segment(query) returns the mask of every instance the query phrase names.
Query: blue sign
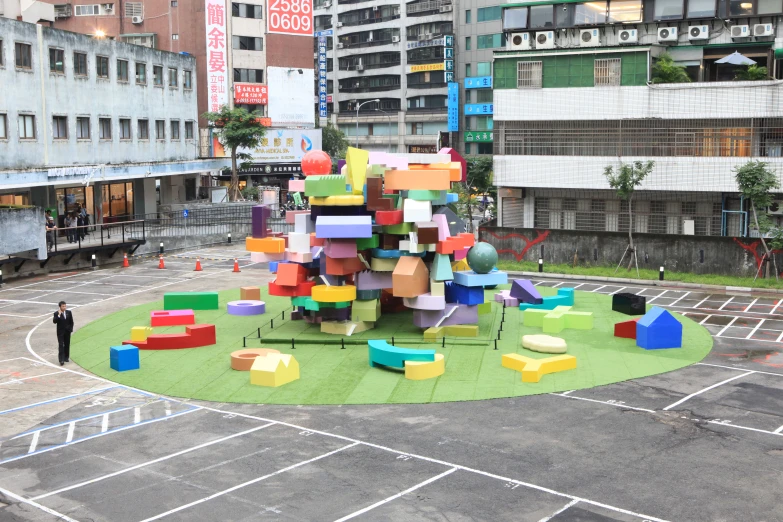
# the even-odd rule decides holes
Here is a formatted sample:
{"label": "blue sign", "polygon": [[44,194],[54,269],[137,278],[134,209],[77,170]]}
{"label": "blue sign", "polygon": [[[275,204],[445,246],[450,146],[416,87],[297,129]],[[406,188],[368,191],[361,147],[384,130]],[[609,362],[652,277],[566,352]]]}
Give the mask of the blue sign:
{"label": "blue sign", "polygon": [[464,83],[465,89],[488,88],[493,88],[492,80],[492,76],[485,76],[483,77],[474,77],[466,78]]}
{"label": "blue sign", "polygon": [[318,35],[318,42],[318,100],[319,118],[328,118],[327,97],[327,36]]}
{"label": "blue sign", "polygon": [[189,213],[188,209],[183,209],[183,217],[186,218],[187,218]]}
{"label": "blue sign", "polygon": [[445,72],[445,82],[448,83],[453,82],[454,80],[454,72],[452,71],[449,71]]}
{"label": "blue sign", "polygon": [[449,59],[453,59],[454,57],[454,49],[449,47],[450,48],[444,48],[444,58]]}
{"label": "blue sign", "polygon": [[454,69],[454,60],[445,60],[445,70],[448,71],[453,71]]}
{"label": "blue sign", "polygon": [[454,47],[454,36],[452,35],[446,35],[444,39],[444,46],[447,47]]}
{"label": "blue sign", "polygon": [[475,115],[484,115],[493,114],[493,104],[466,104],[464,107],[464,112],[466,116]]}
{"label": "blue sign", "polygon": [[328,30],[315,32],[313,36],[317,37],[333,36],[333,31],[334,30],[330,29]]}
{"label": "blue sign", "polygon": [[448,110],[448,131],[455,132],[459,130],[459,84],[456,82],[450,82],[448,85],[447,110]]}

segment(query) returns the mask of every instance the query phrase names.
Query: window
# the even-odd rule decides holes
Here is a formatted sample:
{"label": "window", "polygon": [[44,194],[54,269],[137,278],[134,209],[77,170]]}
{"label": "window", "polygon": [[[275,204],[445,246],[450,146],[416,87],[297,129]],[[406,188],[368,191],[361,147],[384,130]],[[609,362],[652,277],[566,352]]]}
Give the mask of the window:
{"label": "window", "polygon": [[594,66],[594,86],[619,86],[621,83],[621,58],[613,58],[611,59],[595,59]]}
{"label": "window", "polygon": [[174,140],[179,140],[180,138],[180,122],[177,120],[173,120],[170,122],[171,132],[171,139]]}
{"label": "window", "polygon": [[156,128],[156,139],[161,140],[165,140],[165,120],[156,120],[155,124]]}
{"label": "window", "polygon": [[749,16],[753,14],[753,4],[752,0],[729,0],[729,16]]}
{"label": "window", "polygon": [[112,140],[111,118],[99,118],[99,138],[102,140]]}
{"label": "window", "polygon": [[520,61],[517,65],[517,88],[542,88],[542,61]]}
{"label": "window", "polygon": [[469,9],[468,8],[465,12],[465,24],[471,24],[472,20],[472,11]]}
{"label": "window", "polygon": [[423,135],[423,128],[424,124],[422,123],[411,123],[411,135]]}
{"label": "window", "polygon": [[193,89],[192,88],[192,71],[186,70],[183,73],[183,88],[187,90]]}
{"label": "window", "polygon": [[67,116],[53,116],[52,128],[53,134],[53,139],[63,140],[67,140],[68,136],[67,127]]}
{"label": "window", "polygon": [[55,48],[49,48],[49,66],[50,72],[64,74],[64,50]]}
{"label": "window", "polygon": [[7,126],[7,115],[5,114],[0,114],[0,139],[7,139],[8,137]]}
{"label": "window", "polygon": [[172,40],[177,40],[179,39],[179,35],[177,33],[173,33],[172,36]]}
{"label": "window", "polygon": [[20,68],[31,69],[31,45],[17,42],[15,45],[15,63],[16,67]]}
{"label": "window", "polygon": [[472,64],[469,63],[465,64],[465,77],[471,77],[471,65]]}
{"label": "window", "polygon": [[[479,89],[475,91],[476,95],[476,103],[493,103],[493,91],[490,89]],[[485,129],[480,129],[483,130]]]}
{"label": "window", "polygon": [[149,125],[147,119],[138,119],[138,140],[149,140]]}
{"label": "window", "polygon": [[92,4],[90,5],[78,5],[74,6],[75,10],[75,16],[96,16],[100,15],[100,4]]}
{"label": "window", "polygon": [[161,66],[153,66],[153,70],[154,84],[156,86],[163,86],[163,67]]}
{"label": "window", "polygon": [[258,5],[254,5],[232,2],[232,16],[237,17],[262,19],[263,7]]}
{"label": "window", "polygon": [[31,115],[24,115],[20,114],[18,117],[18,130],[20,139],[35,139],[36,135],[35,130],[35,116]]}
{"label": "window", "polygon": [[[591,25],[602,24],[606,22],[606,2],[589,2],[581,4],[576,4],[574,25]],[[668,0],[659,0],[663,2]],[[658,6],[656,1],[656,10]]]}
{"label": "window", "polygon": [[654,20],[666,20],[681,19],[683,14],[683,0],[656,0],[654,7]]}
{"label": "window", "polygon": [[[612,0],[609,4],[609,23],[621,23],[638,22],[642,21],[642,0]],[[689,4],[694,3],[692,0]]]}
{"label": "window", "polygon": [[90,139],[90,121],[89,117],[77,117],[77,123],[76,127],[77,135],[77,140],[86,140]]}
{"label": "window", "polygon": [[477,62],[477,76],[481,77],[482,76],[491,76],[492,72],[492,62]]}
{"label": "window", "polygon": [[143,17],[143,2],[127,2],[125,5],[125,17],[130,18],[137,16]]}
{"label": "window", "polygon": [[146,72],[146,63],[135,63],[135,73],[136,83],[142,85],[147,85]]}
{"label": "window", "polygon": [[263,83],[263,69],[239,69],[235,68],[233,70],[234,82]]}
{"label": "window", "polygon": [[174,87],[175,89],[178,85],[178,70],[175,68],[169,68],[168,71],[168,78],[169,76],[168,83],[169,87]]}
{"label": "window", "polygon": [[131,119],[119,119],[120,129],[120,140],[131,140]]}
{"label": "window", "polygon": [[88,76],[87,55],[84,53],[74,52],[73,60],[74,62],[74,75],[79,76]]}
{"label": "window", "polygon": [[503,15],[503,29],[507,31],[523,29],[527,29],[527,20],[528,8],[526,7],[520,8],[506,9]]}
{"label": "window", "polygon": [[477,49],[487,49],[503,47],[505,46],[505,41],[504,34],[498,33],[499,34],[481,35],[477,36]]}
{"label": "window", "polygon": [[240,36],[233,36],[232,38],[233,46],[232,44],[233,49],[238,50],[242,50],[263,51],[263,39],[258,37]]}
{"label": "window", "polygon": [[178,1],[176,0],[171,0],[171,7],[177,7],[178,5]]}
{"label": "window", "polygon": [[554,10],[552,5],[544,5],[540,6],[530,6],[530,29],[553,28],[554,26]]}
{"label": "window", "polygon": [[109,58],[102,56],[96,56],[96,66],[97,76],[100,78],[104,78],[109,79]]}
{"label": "window", "polygon": [[477,22],[484,22],[501,19],[501,6],[492,6],[494,7],[477,8]]}
{"label": "window", "polygon": [[465,50],[471,50],[471,37],[465,37]]}
{"label": "window", "polygon": [[[757,14],[761,15],[770,14],[778,14],[783,12],[783,0],[757,0]],[[714,4],[713,6],[713,13],[714,11]],[[2,61],[0,58],[0,64]]]}
{"label": "window", "polygon": [[128,60],[117,60],[117,81],[122,82],[128,82],[129,78],[128,65]]}
{"label": "window", "polygon": [[185,122],[185,139],[191,140],[194,139],[194,122],[190,121],[186,121],[188,122]]}

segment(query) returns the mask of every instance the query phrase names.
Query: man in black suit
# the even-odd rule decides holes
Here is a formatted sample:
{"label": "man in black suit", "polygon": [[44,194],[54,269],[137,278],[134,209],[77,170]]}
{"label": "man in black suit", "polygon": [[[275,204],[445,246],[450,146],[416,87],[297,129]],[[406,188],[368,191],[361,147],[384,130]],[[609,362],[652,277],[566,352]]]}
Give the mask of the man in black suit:
{"label": "man in black suit", "polygon": [[74,325],[73,317],[71,311],[66,309],[66,301],[59,301],[59,311],[54,313],[53,319],[53,323],[57,325],[58,351],[58,357],[61,367],[65,362],[69,362],[70,338],[73,331]]}

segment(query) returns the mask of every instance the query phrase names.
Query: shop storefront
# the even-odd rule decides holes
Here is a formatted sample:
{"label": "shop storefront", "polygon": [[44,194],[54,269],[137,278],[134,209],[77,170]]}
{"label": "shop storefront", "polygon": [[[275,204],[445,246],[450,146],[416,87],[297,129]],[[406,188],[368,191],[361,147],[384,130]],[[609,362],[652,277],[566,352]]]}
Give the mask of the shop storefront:
{"label": "shop storefront", "polygon": [[[90,223],[109,223],[131,219],[134,213],[133,182],[104,183],[98,187],[90,186],[80,186],[56,188],[55,193],[57,205],[56,210],[58,226],[63,227],[65,216],[72,213],[77,214],[82,207],[86,208]],[[96,201],[96,191],[100,191],[100,199]]]}

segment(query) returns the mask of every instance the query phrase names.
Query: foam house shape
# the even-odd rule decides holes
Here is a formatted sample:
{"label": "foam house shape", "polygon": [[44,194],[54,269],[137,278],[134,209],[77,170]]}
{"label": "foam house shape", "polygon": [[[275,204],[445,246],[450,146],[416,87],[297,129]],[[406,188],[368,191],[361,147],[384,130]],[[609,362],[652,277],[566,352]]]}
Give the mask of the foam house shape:
{"label": "foam house shape", "polygon": [[680,348],[682,345],[682,325],[670,312],[659,307],[653,307],[645,315],[636,322],[636,345],[647,350],[657,349]]}
{"label": "foam house shape", "polygon": [[215,325],[208,324],[185,326],[185,333],[159,334],[148,335],[146,341],[124,341],[123,345],[133,345],[143,350],[160,350],[173,349],[194,348],[216,344],[216,338]]}
{"label": "foam house shape", "polygon": [[324,151],[309,151],[301,161],[305,180],[290,180],[288,190],[308,196],[311,210],[294,215],[294,230],[285,237],[274,237],[265,225],[270,210],[263,206],[254,207],[252,236],[245,239],[253,261],[268,261],[277,278],[268,285],[269,295],[289,297],[294,308],[292,320],[302,320],[318,326],[323,333],[346,336],[372,329],[384,314],[413,309],[415,325],[422,328],[478,324],[478,307],[484,304],[484,286],[507,282],[507,274],[495,271],[485,275],[472,272],[465,259],[475,240],[473,235],[459,232],[459,221],[447,205],[457,200],[457,194],[450,192],[452,185],[464,179],[464,160],[452,149],[443,149],[437,154],[390,154],[349,147],[342,171],[333,175],[331,159]]}
{"label": "foam house shape", "polygon": [[250,369],[250,383],[254,385],[269,387],[278,387],[289,383],[299,379],[300,375],[299,363],[292,354],[268,353],[267,354],[256,357]]}

